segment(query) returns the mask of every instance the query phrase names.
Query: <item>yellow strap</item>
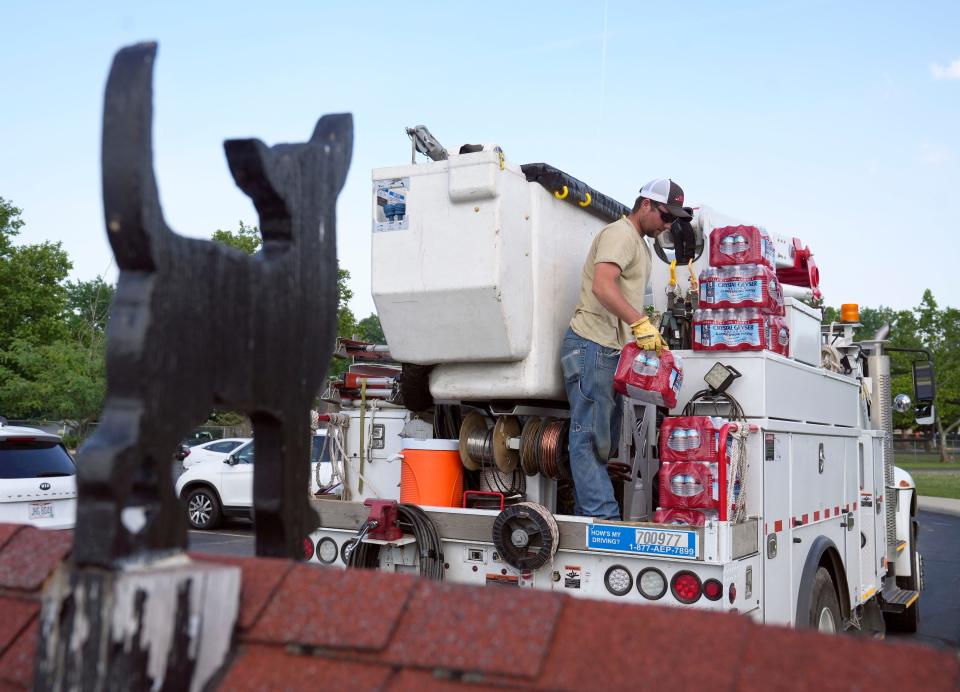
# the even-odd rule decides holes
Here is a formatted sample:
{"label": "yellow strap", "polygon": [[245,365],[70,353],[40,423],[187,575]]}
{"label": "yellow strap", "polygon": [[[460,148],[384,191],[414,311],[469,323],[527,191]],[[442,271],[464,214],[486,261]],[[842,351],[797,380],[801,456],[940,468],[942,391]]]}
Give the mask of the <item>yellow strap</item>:
{"label": "yellow strap", "polygon": [[590,193],[586,191],[585,196],[585,200],[580,202],[578,202],[579,206],[584,207],[588,207],[591,203],[592,199]]}
{"label": "yellow strap", "polygon": [[689,282],[692,288],[695,289],[698,287],[698,280],[695,273],[693,265],[693,259],[689,260],[688,259]]}
{"label": "yellow strap", "polygon": [[564,199],[568,196],[569,192],[568,186],[564,185],[562,191],[562,193],[558,192],[554,193],[556,198],[560,200]]}
{"label": "yellow strap", "polygon": [[676,260],[673,260],[670,262],[669,269],[670,276],[669,283],[670,286],[676,286],[677,282],[676,277]]}
{"label": "yellow strap", "polygon": [[365,422],[365,409],[367,378],[363,376],[360,380],[361,401],[360,416],[359,445],[359,461],[358,484],[358,491],[362,496],[363,490],[363,475],[365,455],[365,444],[364,440]]}
{"label": "yellow strap", "polygon": [[499,162],[499,166],[501,171],[505,171],[505,158],[502,150],[498,146],[497,151]]}

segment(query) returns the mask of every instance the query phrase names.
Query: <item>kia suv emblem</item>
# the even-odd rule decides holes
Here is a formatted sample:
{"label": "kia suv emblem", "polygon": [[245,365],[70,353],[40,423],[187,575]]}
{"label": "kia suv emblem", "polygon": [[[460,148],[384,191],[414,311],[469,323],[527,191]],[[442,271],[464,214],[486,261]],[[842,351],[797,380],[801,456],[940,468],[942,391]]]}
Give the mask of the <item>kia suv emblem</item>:
{"label": "kia suv emblem", "polygon": [[44,482],[40,484],[40,489],[43,490],[48,490],[51,488],[51,484],[47,482]]}

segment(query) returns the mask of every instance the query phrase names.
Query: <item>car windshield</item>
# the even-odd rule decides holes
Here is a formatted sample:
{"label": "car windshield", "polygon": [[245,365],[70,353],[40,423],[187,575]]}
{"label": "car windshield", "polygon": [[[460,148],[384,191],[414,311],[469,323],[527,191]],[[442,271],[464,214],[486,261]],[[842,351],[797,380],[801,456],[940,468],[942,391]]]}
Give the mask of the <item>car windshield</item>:
{"label": "car windshield", "polygon": [[311,454],[311,463],[322,462],[331,462],[331,445],[327,443],[327,436],[323,435],[316,435],[312,437]]}
{"label": "car windshield", "polygon": [[68,476],[75,475],[76,469],[72,460],[59,442],[35,440],[25,441],[0,440],[0,478],[8,479]]}

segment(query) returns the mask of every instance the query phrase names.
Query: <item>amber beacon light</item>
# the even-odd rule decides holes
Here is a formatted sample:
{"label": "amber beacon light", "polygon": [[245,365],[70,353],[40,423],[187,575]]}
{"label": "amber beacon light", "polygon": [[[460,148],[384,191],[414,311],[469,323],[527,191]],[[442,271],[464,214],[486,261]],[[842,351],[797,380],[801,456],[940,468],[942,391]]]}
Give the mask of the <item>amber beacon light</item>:
{"label": "amber beacon light", "polygon": [[859,308],[858,304],[842,304],[840,314],[842,322],[851,323],[859,323]]}

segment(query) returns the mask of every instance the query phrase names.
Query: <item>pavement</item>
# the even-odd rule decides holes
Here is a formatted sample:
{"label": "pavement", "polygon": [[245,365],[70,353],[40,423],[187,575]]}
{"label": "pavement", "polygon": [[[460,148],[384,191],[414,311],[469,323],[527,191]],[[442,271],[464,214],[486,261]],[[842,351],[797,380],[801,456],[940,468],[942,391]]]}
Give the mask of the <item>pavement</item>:
{"label": "pavement", "polygon": [[918,506],[920,510],[936,513],[960,517],[960,500],[956,499],[922,496],[918,496]]}

